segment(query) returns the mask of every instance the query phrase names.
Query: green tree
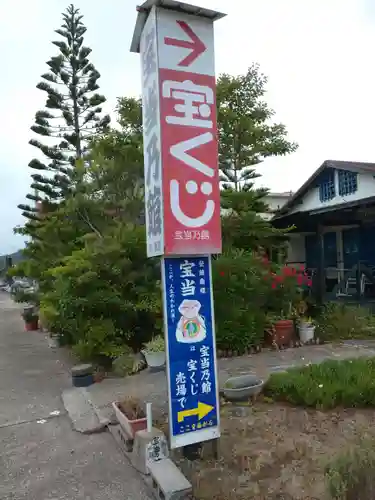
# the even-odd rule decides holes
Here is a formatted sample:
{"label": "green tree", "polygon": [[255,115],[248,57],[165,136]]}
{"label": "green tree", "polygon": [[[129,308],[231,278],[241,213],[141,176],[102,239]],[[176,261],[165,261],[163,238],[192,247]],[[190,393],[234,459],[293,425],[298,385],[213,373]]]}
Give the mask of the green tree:
{"label": "green tree", "polygon": [[[297,148],[297,144],[288,141],[286,127],[279,123],[271,123],[274,112],[263,99],[266,92],[267,77],[261,73],[257,64],[253,64],[244,75],[234,77],[224,73],[218,77],[217,87],[218,126],[219,138],[219,166],[221,173],[221,180],[225,189],[231,188],[236,191],[253,189],[255,179],[260,176],[255,171],[253,167],[262,162],[266,157],[284,155],[294,152]],[[265,195],[264,191],[259,191],[259,200]]]}
{"label": "green tree", "polygon": [[60,266],[50,269],[47,273],[55,286],[46,293],[41,301],[41,310],[50,322],[50,327],[62,335],[65,342],[73,344],[78,355],[85,359],[103,355],[115,358],[126,345],[137,350],[162,328],[162,322],[160,284],[160,269],[155,260],[147,259],[144,227],[125,222],[119,218],[103,231],[103,238],[97,238],[94,234],[87,238],[85,246],[65,258]]}
{"label": "green tree", "polygon": [[126,220],[134,222],[142,222],[144,213],[144,176],[143,153],[142,120],[141,101],[133,98],[120,98],[116,109],[118,121],[121,128],[117,130],[113,129],[93,142],[92,147],[92,157],[94,161],[90,169],[93,181],[91,186],[96,192],[96,198],[100,197],[106,204],[106,211],[122,215]]}
{"label": "green tree", "polygon": [[274,228],[270,222],[259,214],[267,212],[267,206],[263,198],[258,195],[260,190],[238,191],[229,189],[222,191],[221,195],[222,199],[221,203],[223,208],[228,211],[222,215],[222,229],[224,249],[227,250],[233,249],[252,250],[257,250],[261,247],[267,250],[270,255],[276,250],[284,245],[287,231]]}
{"label": "green tree", "polygon": [[[51,42],[59,49],[59,54],[51,58],[47,63],[49,71],[42,75],[42,80],[36,87],[47,94],[45,109],[37,112],[35,116],[35,123],[30,129],[36,134],[44,138],[43,142],[33,138],[29,142],[40,151],[44,157],[44,161],[35,158],[29,163],[29,167],[38,172],[31,175],[33,181],[31,185],[32,192],[26,197],[34,202],[57,201],[64,199],[74,186],[75,161],[86,155],[90,141],[106,129],[110,121],[109,116],[102,116],[102,105],[105,101],[105,97],[97,93],[100,74],[89,60],[91,49],[83,45],[86,30],[79,10],[71,4],[63,15],[63,25],[55,31],[63,39]],[[27,219],[38,220],[37,209],[24,204],[19,206]]]}
{"label": "green tree", "polygon": [[91,142],[89,151],[84,158],[76,161],[74,195],[69,195],[52,211],[45,214],[43,221],[36,229],[36,236],[27,246],[26,274],[36,277],[40,284],[40,307],[42,319],[51,330],[60,333],[64,341],[75,346],[76,351],[83,359],[101,355],[115,357],[127,345],[136,350],[161,328],[160,268],[155,261],[146,258],[145,227],[139,224],[144,202],[142,137],[139,131],[139,122],[131,100],[121,99],[117,108],[120,127],[106,132]]}

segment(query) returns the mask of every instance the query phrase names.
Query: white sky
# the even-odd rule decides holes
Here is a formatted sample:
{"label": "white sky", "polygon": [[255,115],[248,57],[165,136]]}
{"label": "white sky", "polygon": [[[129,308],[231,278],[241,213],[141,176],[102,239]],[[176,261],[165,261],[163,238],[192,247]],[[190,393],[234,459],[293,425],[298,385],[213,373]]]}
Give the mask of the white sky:
{"label": "white sky", "polygon": [[[216,23],[216,72],[243,73],[252,62],[258,62],[269,79],[267,100],[276,111],[276,119],[286,123],[291,139],[297,141],[300,147],[296,153],[287,157],[267,160],[258,170],[263,175],[261,183],[275,191],[295,190],[325,159],[374,161],[373,145],[375,100],[375,3],[371,0],[222,0],[191,0],[197,4],[225,12],[229,15]],[[30,169],[26,166],[36,153],[28,143],[31,136],[29,129],[36,111],[44,106],[44,93],[35,88],[41,74],[47,70],[45,63],[58,50],[49,42],[59,37],[52,32],[61,25],[61,12],[69,5],[63,0],[0,0],[2,14],[0,20],[0,37],[2,64],[0,87],[0,108],[2,119],[0,142],[0,253],[11,252],[22,246],[22,238],[13,235],[12,228],[23,221],[16,204],[23,202],[30,183]],[[111,112],[118,96],[138,95],[140,91],[140,75],[138,55],[128,53],[136,16],[136,0],[112,0],[108,3],[90,0],[77,0],[74,5],[81,9],[87,29],[86,44],[93,48],[92,60],[101,74],[101,91],[108,98],[107,109]]]}

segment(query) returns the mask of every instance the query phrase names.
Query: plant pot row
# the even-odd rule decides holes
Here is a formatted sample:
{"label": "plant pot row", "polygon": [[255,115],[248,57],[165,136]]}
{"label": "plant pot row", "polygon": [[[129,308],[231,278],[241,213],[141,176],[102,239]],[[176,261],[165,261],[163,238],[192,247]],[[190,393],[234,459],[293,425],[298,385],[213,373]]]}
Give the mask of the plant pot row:
{"label": "plant pot row", "polygon": [[293,320],[280,320],[274,323],[273,328],[266,331],[263,345],[250,345],[243,353],[235,350],[224,350],[218,349],[217,353],[219,358],[235,357],[247,354],[255,354],[259,352],[264,348],[275,347],[281,349],[288,347],[292,348],[310,344],[319,344],[320,340],[314,338],[315,330],[315,326],[308,323],[301,323],[298,328],[299,338],[296,337],[295,326]]}

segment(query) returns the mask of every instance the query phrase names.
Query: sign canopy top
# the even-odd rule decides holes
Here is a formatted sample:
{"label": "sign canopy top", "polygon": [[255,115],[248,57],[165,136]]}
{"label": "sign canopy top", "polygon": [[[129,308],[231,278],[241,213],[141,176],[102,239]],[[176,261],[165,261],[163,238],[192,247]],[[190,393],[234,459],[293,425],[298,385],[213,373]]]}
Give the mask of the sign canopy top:
{"label": "sign canopy top", "polygon": [[167,10],[171,10],[176,12],[193,15],[215,21],[226,16],[225,14],[212,10],[178,1],[174,0],[147,0],[143,4],[137,7],[138,14],[131,44],[130,51],[136,53],[140,53],[140,43],[141,35],[149,14],[153,6],[159,7]]}

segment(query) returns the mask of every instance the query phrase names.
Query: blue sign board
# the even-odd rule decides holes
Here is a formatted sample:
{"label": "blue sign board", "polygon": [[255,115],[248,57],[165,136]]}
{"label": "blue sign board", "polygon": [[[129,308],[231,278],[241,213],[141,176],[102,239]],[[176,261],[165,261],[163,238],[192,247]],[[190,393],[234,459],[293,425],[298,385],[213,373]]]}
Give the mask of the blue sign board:
{"label": "blue sign board", "polygon": [[170,415],[171,447],[174,448],[219,437],[219,410],[216,374],[216,360],[210,256],[191,257],[167,257],[163,258],[163,293],[166,335],[168,380]]}

